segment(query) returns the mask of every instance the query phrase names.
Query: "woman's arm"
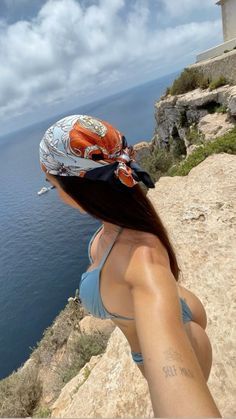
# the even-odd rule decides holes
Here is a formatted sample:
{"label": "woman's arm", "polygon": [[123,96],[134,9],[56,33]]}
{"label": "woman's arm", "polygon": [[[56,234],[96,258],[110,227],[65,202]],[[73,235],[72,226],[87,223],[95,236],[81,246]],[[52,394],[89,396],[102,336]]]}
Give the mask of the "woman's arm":
{"label": "woman's arm", "polygon": [[132,257],[127,271],[126,280],[130,286],[133,299],[135,318],[137,333],[144,361],[144,369],[149,388],[154,413],[155,417],[222,417],[209,390],[196,356],[186,333],[182,319],[181,307],[178,294],[176,281],[167,263],[163,263],[163,258],[158,261],[155,250],[146,246],[140,246],[135,252],[135,257]]}

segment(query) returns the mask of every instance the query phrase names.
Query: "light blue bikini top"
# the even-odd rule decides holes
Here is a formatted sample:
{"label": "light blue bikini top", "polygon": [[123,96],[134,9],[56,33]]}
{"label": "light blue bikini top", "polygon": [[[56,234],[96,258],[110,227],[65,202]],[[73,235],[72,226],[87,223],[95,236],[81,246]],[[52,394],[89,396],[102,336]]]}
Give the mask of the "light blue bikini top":
{"label": "light blue bikini top", "polygon": [[[94,317],[114,319],[134,320],[134,318],[126,317],[115,313],[111,313],[106,310],[102,302],[99,285],[100,283],[100,273],[103,266],[116,240],[122,229],[121,227],[115,239],[105,253],[103,258],[98,267],[90,271],[82,273],[79,285],[79,297],[83,305]],[[193,319],[192,313],[188,305],[185,300],[180,297],[181,306],[182,310],[182,314],[183,322],[185,322]],[[91,255],[91,245],[96,235],[101,229],[103,226],[102,224],[95,232],[90,240],[88,247],[88,256],[92,265],[93,262]]]}
{"label": "light blue bikini top", "polygon": [[[103,266],[116,240],[122,229],[121,227],[114,241],[109,247],[105,253],[98,267],[90,271],[82,273],[79,286],[79,297],[81,301],[83,306],[95,317],[102,318],[102,319],[107,318],[111,319],[116,318],[127,320],[135,320],[129,317],[121,316],[115,313],[111,313],[106,310],[102,302],[99,285],[100,285],[100,273]],[[92,264],[93,262],[91,255],[91,245],[96,235],[101,229],[104,226],[102,225],[95,232],[90,240],[88,247],[88,256]]]}

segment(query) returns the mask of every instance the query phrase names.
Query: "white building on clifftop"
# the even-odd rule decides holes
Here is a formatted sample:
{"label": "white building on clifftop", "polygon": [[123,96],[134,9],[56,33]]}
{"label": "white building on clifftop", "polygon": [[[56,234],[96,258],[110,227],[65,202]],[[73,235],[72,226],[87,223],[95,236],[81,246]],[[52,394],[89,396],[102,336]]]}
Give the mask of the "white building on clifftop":
{"label": "white building on clifftop", "polygon": [[197,62],[209,59],[218,56],[222,54],[226,51],[232,50],[236,45],[236,0],[220,0],[215,3],[220,6],[221,6],[222,18],[223,31],[224,43],[221,44],[202,53],[198,55],[196,60]]}

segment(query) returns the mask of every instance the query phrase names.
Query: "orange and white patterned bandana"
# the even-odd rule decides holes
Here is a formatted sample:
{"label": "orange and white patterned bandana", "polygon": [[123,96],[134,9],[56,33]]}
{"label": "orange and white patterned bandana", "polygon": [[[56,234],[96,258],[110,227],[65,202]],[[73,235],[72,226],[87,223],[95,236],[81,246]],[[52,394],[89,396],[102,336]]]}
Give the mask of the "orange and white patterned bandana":
{"label": "orange and white patterned bandana", "polygon": [[140,181],[142,181],[149,187],[154,188],[155,186],[149,174],[140,167],[135,160],[135,153],[132,146],[128,146],[125,136],[121,132],[105,121],[86,115],[71,115],[60,120],[47,129],[39,145],[39,152],[40,162],[42,170],[48,173],[63,176],[76,176],[107,181],[114,185],[120,182],[128,187],[132,187]]}

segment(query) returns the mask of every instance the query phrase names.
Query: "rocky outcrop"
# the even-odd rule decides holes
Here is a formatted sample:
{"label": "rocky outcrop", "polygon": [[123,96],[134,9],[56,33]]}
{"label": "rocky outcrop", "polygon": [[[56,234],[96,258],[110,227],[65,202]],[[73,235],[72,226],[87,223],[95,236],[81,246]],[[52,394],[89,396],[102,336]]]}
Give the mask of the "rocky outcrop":
{"label": "rocky outcrop", "polygon": [[[222,153],[210,156],[193,169],[184,177],[161,177],[154,188],[148,191],[148,195],[167,229],[175,250],[182,273],[180,283],[199,297],[206,309],[208,320],[206,331],[211,341],[213,352],[213,363],[208,386],[223,417],[236,417],[235,395],[236,391],[235,372],[236,358],[235,353],[236,331],[234,320],[236,316],[235,250],[236,246],[236,156]],[[110,320],[100,320],[80,313],[80,309],[71,301],[68,307],[60,314],[31,357],[19,371],[19,383],[22,378],[37,374],[42,386],[42,393],[38,408],[50,407],[51,416],[60,418],[97,417],[116,418],[133,417],[154,417],[147,383],[131,357],[130,348],[124,335]],[[95,356],[72,378],[63,384],[63,366],[73,367],[73,347],[81,333],[92,333],[98,330],[103,331],[109,338],[105,353]]]}
{"label": "rocky outcrop", "polygon": [[105,354],[101,357],[93,357],[87,366],[87,379],[84,380],[84,367],[73,381],[68,383],[62,391],[57,401],[53,404],[51,417],[62,418],[76,418],[80,417],[93,418],[153,417],[153,413],[147,383],[138,368],[131,359],[130,348],[125,337],[119,329],[115,328],[110,338]]}
{"label": "rocky outcrop", "polygon": [[[50,326],[43,332],[43,336],[41,340],[33,351],[29,359],[8,377],[3,380],[1,390],[0,411],[1,417],[25,417],[28,413],[32,413],[34,417],[50,416],[50,407],[57,399],[66,382],[71,382],[71,376],[74,376],[80,368],[80,363],[79,354],[81,350],[80,345],[80,338],[88,337],[90,344],[96,339],[95,334],[99,331],[102,335],[95,344],[95,351],[97,344],[102,351],[115,326],[111,320],[102,320],[87,315],[87,311],[79,303],[77,297],[68,297],[69,304],[61,311]],[[8,388],[7,392],[3,390],[4,386]]]}
{"label": "rocky outcrop", "polygon": [[235,346],[236,342],[236,330],[234,323],[236,312],[235,252],[236,246],[236,156],[223,153],[210,156],[191,170],[187,177],[160,177],[156,189],[152,189],[147,193],[165,224],[173,242],[183,274],[182,284],[198,295],[206,308],[208,323],[206,331],[211,340],[213,351],[213,364],[208,385],[223,417],[234,417],[236,413],[236,404],[235,400],[236,388],[235,376],[236,356]]}
{"label": "rocky outcrop", "polygon": [[[222,153],[209,156],[205,161],[193,168],[186,177],[161,177],[157,183],[155,189],[150,189],[148,195],[168,230],[170,238],[174,245],[183,275],[179,281],[198,296],[205,306],[208,318],[206,331],[211,341],[213,352],[213,363],[208,386],[223,417],[234,417],[236,413],[235,395],[236,387],[234,372],[236,359],[235,354],[236,330],[234,326],[236,293],[235,275],[236,221],[236,156]],[[86,417],[90,418],[101,417],[119,418],[126,417],[153,417],[147,383],[131,358],[130,349],[124,336],[116,327],[111,334],[105,354],[91,359],[84,369],[66,385],[52,407],[52,417],[63,417],[67,418]]]}
{"label": "rocky outcrop", "polygon": [[89,316],[86,316],[81,320],[79,324],[81,333],[90,334],[99,331],[103,333],[108,336],[110,336],[115,327],[115,324],[110,319],[106,319],[106,321],[103,320],[105,319],[94,318],[93,316],[87,315]]}
{"label": "rocky outcrop", "polygon": [[[39,402],[42,405],[48,406],[53,403],[64,385],[63,383],[65,375],[65,372],[69,370],[75,361],[74,348],[81,334],[85,334],[89,335],[99,331],[106,336],[110,336],[115,326],[113,322],[109,319],[105,321],[103,320],[94,318],[87,315],[77,323],[71,330],[67,338],[62,346],[57,348],[57,349],[52,355],[49,350],[47,353],[47,345],[45,345],[45,355],[39,354],[40,362],[38,372],[38,377],[42,385],[42,393]],[[56,323],[61,327],[62,317],[59,315]],[[36,352],[32,358],[37,359]],[[48,349],[51,347],[48,343]]]}
{"label": "rocky outcrop", "polygon": [[203,136],[204,140],[207,141],[216,138],[225,134],[230,130],[234,128],[235,125],[232,121],[231,123],[227,114],[219,113],[214,113],[212,114],[208,114],[201,118],[200,119],[198,125],[198,130],[201,137]]}
{"label": "rocky outcrop", "polygon": [[139,163],[140,163],[143,158],[149,157],[152,151],[152,144],[151,142],[143,141],[138,143],[136,143],[133,147],[135,152],[135,158],[138,164]]}
{"label": "rocky outcrop", "polygon": [[[236,86],[232,86],[226,85],[211,91],[209,89],[203,90],[199,88],[184,94],[173,96],[169,95],[155,103],[155,116],[157,124],[153,141],[154,144],[159,147],[164,147],[169,151],[172,145],[181,141],[185,145],[186,156],[192,152],[192,144],[197,145],[213,139],[230,130],[236,125]],[[214,130],[212,127],[214,124]]]}
{"label": "rocky outcrop", "polygon": [[[64,371],[68,369],[73,361],[74,343],[77,340],[81,333],[80,328],[80,322],[84,316],[85,312],[82,306],[78,306],[76,302],[71,301],[59,314],[55,319],[53,323],[44,333],[44,335],[38,346],[33,352],[30,359],[31,361],[38,370],[38,379],[41,384],[41,394],[38,402],[40,405],[47,406],[55,400],[64,384]],[[26,368],[30,371],[30,366],[26,364]],[[21,374],[21,370],[19,370],[19,374]]]}
{"label": "rocky outcrop", "polygon": [[[83,410],[83,415],[86,410],[86,406],[88,402],[87,394],[84,400],[77,400],[77,406],[74,406],[78,395],[78,391],[81,386],[87,381],[88,377],[93,369],[102,357],[102,354],[96,356],[92,356],[89,363],[84,366],[80,371],[79,374],[72,378],[63,388],[58,399],[54,403],[51,408],[51,417],[55,417],[59,418],[64,417],[81,417],[78,412]],[[70,416],[67,416],[71,410],[74,413],[70,413]]]}

